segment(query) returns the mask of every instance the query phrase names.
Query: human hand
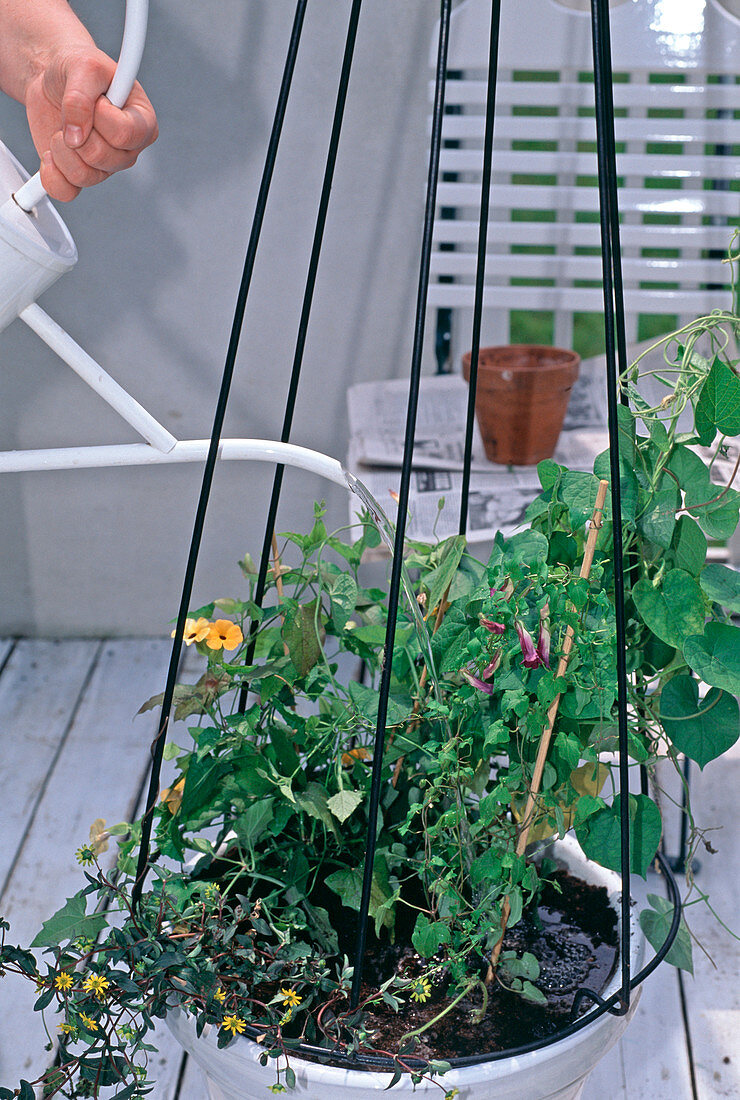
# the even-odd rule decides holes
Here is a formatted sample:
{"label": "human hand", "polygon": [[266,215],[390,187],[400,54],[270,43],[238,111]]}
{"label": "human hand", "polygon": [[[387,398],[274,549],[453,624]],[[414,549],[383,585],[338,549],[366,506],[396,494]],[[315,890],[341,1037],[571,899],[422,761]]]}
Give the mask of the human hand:
{"label": "human hand", "polygon": [[41,183],[52,198],[65,202],[74,198],[82,188],[99,183],[115,172],[132,166],[141,151],[157,139],[158,129],[154,109],[140,85],[136,83],[123,109],[115,108],[105,96],[115,71],[115,61],[92,45],[82,44],[58,50],[27,85],[25,104],[32,137],[41,159]]}

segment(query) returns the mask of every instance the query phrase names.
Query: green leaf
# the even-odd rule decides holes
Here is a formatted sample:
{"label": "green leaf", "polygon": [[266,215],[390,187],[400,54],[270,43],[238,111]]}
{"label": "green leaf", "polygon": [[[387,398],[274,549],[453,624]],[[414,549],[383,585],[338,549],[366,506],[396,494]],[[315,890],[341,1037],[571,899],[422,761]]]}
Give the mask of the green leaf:
{"label": "green leaf", "polygon": [[[606,806],[587,817],[585,821],[576,824],[576,836],[587,857],[608,868],[619,871],[621,867],[621,813],[619,799],[610,806]],[[661,815],[657,805],[646,795],[629,796],[630,813],[630,870],[644,878],[657,850],[662,831]]]}
{"label": "green leaf", "polygon": [[332,814],[342,823],[348,818],[361,803],[364,797],[362,793],[358,791],[348,790],[341,790],[328,799],[327,805]]}
{"label": "green leaf", "polygon": [[675,555],[677,568],[684,570],[693,576],[697,576],[705,562],[707,550],[707,540],[698,524],[690,517],[686,515],[681,515],[678,520],[675,528],[671,545]]}
{"label": "green leaf", "polygon": [[87,898],[81,892],[66,901],[64,906],[42,924],[42,928],[31,944],[30,948],[53,947],[81,937],[94,940],[107,925],[106,913],[86,913]]}
{"label": "green leaf", "polygon": [[303,812],[320,821],[337,836],[336,824],[328,808],[328,795],[324,788],[319,784],[313,781],[308,783],[305,790],[301,792],[296,792],[295,796],[297,804]]}
{"label": "green leaf", "polygon": [[19,1100],[35,1100],[35,1094],[33,1088],[27,1080],[20,1080],[20,1089]]}
{"label": "green leaf", "polygon": [[[357,682],[353,681],[349,684],[349,694],[352,701],[361,715],[369,724],[373,725],[377,724],[379,695],[377,691]],[[397,702],[391,697],[388,701],[386,726],[392,726],[402,724],[408,720],[412,713],[412,706]]]}
{"label": "green leaf", "polygon": [[[658,895],[648,894],[646,899],[652,908],[641,910],[639,917],[639,923],[648,941],[656,951],[661,948],[667,937],[673,918],[674,906],[666,899]],[[690,934],[682,915],[676,938],[665,958],[666,962],[678,968],[686,970],[693,975],[692,946]]]}
{"label": "green leaf", "polygon": [[336,629],[339,633],[351,617],[356,607],[358,592],[357,584],[351,575],[342,572],[335,580],[330,592],[331,600],[332,618]]}
{"label": "green leaf", "polygon": [[548,1003],[547,996],[530,981],[524,980],[522,983],[521,995],[523,999],[536,1004],[545,1005]]}
{"label": "green leaf", "polygon": [[413,945],[420,955],[426,958],[434,956],[443,943],[450,942],[450,932],[448,926],[441,921],[431,922],[424,913],[419,913],[412,937]]}
{"label": "green leaf", "polygon": [[[627,457],[620,451],[620,477],[621,507],[623,518],[627,520],[634,520],[637,512],[639,491],[636,477]],[[598,455],[594,462],[594,473],[599,480],[606,480],[611,485],[610,451],[607,449]],[[606,499],[605,512],[609,511],[611,504],[611,497],[609,492]]]}
{"label": "green leaf", "polygon": [[[567,471],[563,477],[560,490],[560,497],[569,508],[571,525],[574,529],[583,527],[592,514],[594,509],[599,482],[599,478],[593,474],[575,471]],[[605,515],[608,514],[608,504],[605,508]]]}
{"label": "green leaf", "polygon": [[706,565],[699,576],[699,582],[704,592],[709,599],[723,607],[727,611],[740,613],[740,572],[719,564],[714,563]]}
{"label": "green leaf", "polygon": [[726,624],[709,623],[706,627],[703,635],[695,635],[686,639],[683,650],[686,661],[702,680],[715,687],[724,689],[735,695],[740,694],[740,629]]}
{"label": "green leaf", "polygon": [[729,366],[716,357],[701,390],[695,413],[695,425],[702,444],[708,447],[718,430],[722,435],[733,436],[740,434],[740,380]]}
{"label": "green leaf", "polygon": [[466,541],[464,536],[456,536],[445,540],[437,550],[441,552],[436,567],[422,577],[423,585],[427,592],[427,606],[430,611],[437,606],[451,584],[459,566],[463,554],[466,548]]}
{"label": "green leaf", "polygon": [[704,603],[701,590],[695,580],[684,570],[674,569],[669,571],[660,587],[654,587],[650,580],[643,578],[633,588],[633,599],[640,615],[651,631],[666,643],[680,649],[687,637],[702,631],[705,619]]}
{"label": "green leaf", "polygon": [[[327,877],[325,881],[327,886],[340,896],[343,905],[359,912],[361,902],[363,877],[362,872],[357,868],[338,870]],[[380,912],[383,924],[393,925],[393,916],[391,912],[383,909],[391,897],[390,889],[382,884],[381,877],[387,878],[387,874],[382,876],[376,871],[373,875],[371,887],[369,914],[372,919]]]}
{"label": "green leaf", "polygon": [[211,758],[207,757],[201,760],[192,759],[188,768],[180,811],[180,819],[187,819],[209,805],[212,797],[220,785],[224,777],[230,770],[230,765],[224,760],[215,761]]}
{"label": "green leaf", "polygon": [[255,802],[250,805],[245,813],[236,818],[234,822],[234,829],[240,842],[251,847],[267,829],[274,815],[274,798],[266,798]]}
{"label": "green leaf", "polygon": [[736,742],[740,733],[740,711],[737,700],[727,692],[712,687],[706,697],[700,701],[697,681],[688,674],[672,677],[662,690],[660,697],[660,720],[665,732],[676,749],[691,758],[703,769],[706,764],[726,751]]}
{"label": "green leaf", "polygon": [[676,524],[676,514],[680,506],[680,498],[678,488],[675,484],[667,488],[661,489],[653,494],[645,505],[638,518],[638,527],[645,538],[659,546],[666,549],[671,545]]}
{"label": "green leaf", "polygon": [[547,537],[539,531],[526,530],[517,533],[505,541],[503,552],[504,562],[513,562],[529,564],[546,561],[549,547]]}
{"label": "green leaf", "polygon": [[733,489],[724,489],[711,481],[709,470],[699,455],[692,451],[687,446],[681,445],[676,447],[669,463],[669,468],[677,478],[685,494],[685,505],[709,538],[725,539],[730,537],[737,526],[740,503],[740,494]]}
{"label": "green leaf", "polygon": [[470,639],[470,627],[461,600],[461,604],[455,604],[448,610],[438,630],[432,637],[432,650],[438,672],[442,674],[459,670],[466,662],[466,647]]}
{"label": "green leaf", "polygon": [[306,605],[300,605],[293,611],[287,615],[282,633],[295,669],[300,677],[304,677],[319,660],[322,652],[322,643],[317,631],[317,614],[319,602],[317,598]]}

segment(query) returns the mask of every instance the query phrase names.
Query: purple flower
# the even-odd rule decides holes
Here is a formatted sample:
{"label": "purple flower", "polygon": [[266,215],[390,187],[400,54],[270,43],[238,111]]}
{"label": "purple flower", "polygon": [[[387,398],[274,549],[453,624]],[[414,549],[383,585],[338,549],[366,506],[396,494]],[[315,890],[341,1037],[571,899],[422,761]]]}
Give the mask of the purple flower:
{"label": "purple flower", "polygon": [[532,637],[523,625],[519,620],[515,620],[515,624],[523,658],[522,663],[523,667],[533,669],[538,667],[542,663],[541,658],[534,645]]}
{"label": "purple flower", "polygon": [[493,684],[484,682],[484,681],[471,673],[467,670],[462,670],[462,675],[472,686],[485,693],[491,695],[494,689]]}
{"label": "purple flower", "polygon": [[496,622],[481,615],[480,620],[481,625],[491,633],[495,635],[502,635],[505,631],[505,625],[502,623]]}
{"label": "purple flower", "polygon": [[498,650],[493,656],[490,662],[482,672],[481,676],[483,680],[489,680],[494,674],[501,662],[502,656],[502,650]]}
{"label": "purple flower", "polygon": [[550,638],[551,640],[549,617],[549,603],[547,600],[540,612],[540,628],[538,641],[536,651],[539,656],[541,662],[545,667],[550,668]]}

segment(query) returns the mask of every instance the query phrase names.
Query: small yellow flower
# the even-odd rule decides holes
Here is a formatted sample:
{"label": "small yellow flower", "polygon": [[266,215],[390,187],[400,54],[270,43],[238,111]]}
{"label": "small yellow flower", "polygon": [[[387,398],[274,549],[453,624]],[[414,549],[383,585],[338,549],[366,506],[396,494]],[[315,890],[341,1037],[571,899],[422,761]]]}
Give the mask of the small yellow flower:
{"label": "small yellow flower", "polygon": [[448,1090],[445,1094],[444,1100],[452,1100],[459,1095],[459,1089],[455,1087],[455,1088]]}
{"label": "small yellow flower", "polygon": [[210,649],[217,650],[221,649],[228,650],[236,649],[243,642],[243,633],[238,625],[228,620],[220,619],[211,624],[206,639],[206,644]]}
{"label": "small yellow flower", "polygon": [[[201,617],[197,619],[187,618],[185,623],[183,640],[188,647],[194,642],[198,643],[204,640],[208,635],[211,625],[208,619]],[[171,637],[175,638],[176,630],[171,631]]]}
{"label": "small yellow flower", "polygon": [[176,782],[173,787],[163,789],[160,796],[160,800],[165,804],[170,812],[174,816],[180,808],[182,801],[185,782],[184,776]]}
{"label": "small yellow flower", "polygon": [[108,979],[102,975],[92,975],[83,981],[83,990],[96,996],[102,1000],[106,997],[110,983]]}
{"label": "small yellow flower", "polygon": [[70,1024],[65,1022],[58,1025],[57,1030],[61,1033],[65,1035],[71,1035],[75,1032],[75,1028]]}
{"label": "small yellow flower", "polygon": [[277,1083],[269,1086],[269,1091],[275,1094],[283,1093],[287,1092],[286,1086],[280,1083]]}
{"label": "small yellow flower", "polygon": [[72,987],[73,981],[72,977],[68,972],[62,971],[54,978],[54,984],[57,989],[61,991],[67,991]]}
{"label": "small yellow flower", "polygon": [[226,992],[222,989],[220,989],[215,992],[214,996],[217,1001],[222,1004],[226,1001]]}
{"label": "small yellow flower", "polygon": [[85,844],[78,849],[76,853],[77,862],[83,865],[89,865],[93,863],[95,859],[95,853],[92,846],[89,844]]}
{"label": "small yellow flower", "polygon": [[223,1029],[227,1031],[231,1031],[232,1035],[245,1032],[246,1022],[241,1018],[235,1015],[229,1015],[224,1017],[222,1024]]}
{"label": "small yellow flower", "polygon": [[281,987],[282,1000],[283,1004],[290,1006],[292,1008],[297,1006],[302,1002],[302,997],[298,995],[296,989]]}
{"label": "small yellow flower", "polygon": [[292,1019],[293,1013],[293,1008],[289,1007],[280,1019],[279,1023],[281,1027],[286,1025]]}
{"label": "small yellow flower", "polygon": [[427,1001],[431,995],[431,984],[427,979],[419,978],[414,983],[410,992],[411,999],[419,1003],[423,1003]]}
{"label": "small yellow flower", "polygon": [[93,1032],[98,1030],[98,1025],[96,1021],[90,1017],[83,1013],[81,1013],[80,1018],[83,1024],[88,1031],[93,1031]]}

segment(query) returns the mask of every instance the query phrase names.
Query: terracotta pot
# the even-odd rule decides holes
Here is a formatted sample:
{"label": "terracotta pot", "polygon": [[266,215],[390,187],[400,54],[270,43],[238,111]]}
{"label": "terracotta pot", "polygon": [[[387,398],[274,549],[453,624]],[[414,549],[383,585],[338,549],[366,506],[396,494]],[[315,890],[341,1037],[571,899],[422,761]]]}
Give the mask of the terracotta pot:
{"label": "terracotta pot", "polygon": [[[488,460],[501,464],[532,465],[553,455],[564,420],[571,390],[578,376],[580,357],[575,351],[539,345],[511,345],[482,348],[479,353],[478,376],[476,396],[476,415]],[[470,372],[470,353],[465,353],[462,361],[464,378],[468,381]]]}

